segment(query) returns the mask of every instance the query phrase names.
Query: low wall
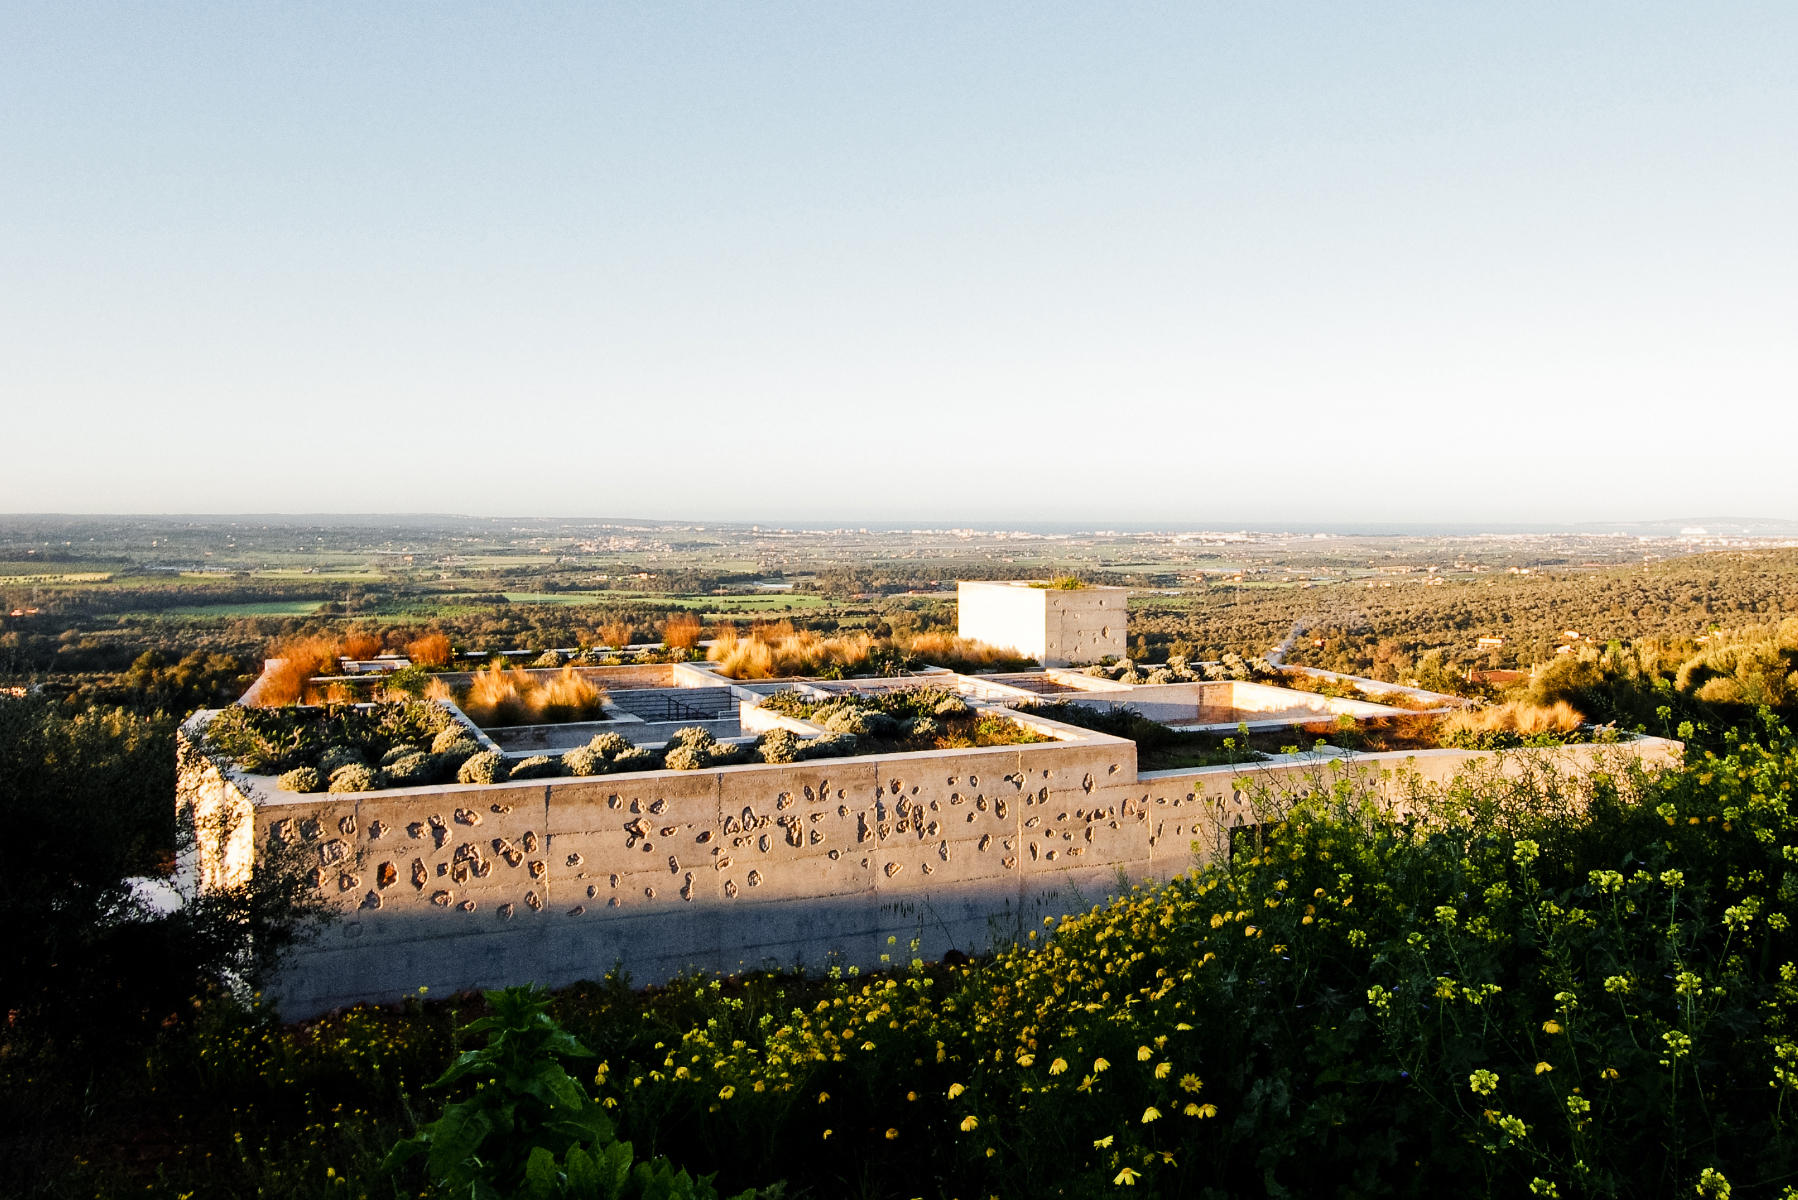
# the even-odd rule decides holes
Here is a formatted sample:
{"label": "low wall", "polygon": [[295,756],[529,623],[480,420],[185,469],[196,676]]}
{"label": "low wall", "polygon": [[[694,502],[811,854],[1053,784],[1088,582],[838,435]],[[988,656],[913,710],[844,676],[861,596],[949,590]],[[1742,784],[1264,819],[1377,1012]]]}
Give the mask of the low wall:
{"label": "low wall", "polygon": [[[286,1016],[298,1018],[354,1002],[533,981],[556,987],[622,966],[638,984],[658,983],[687,968],[731,972],[774,965],[879,964],[883,955],[936,957],[952,947],[974,953],[1141,882],[1172,878],[1227,842],[1229,828],[1258,820],[1251,780],[1296,787],[1348,771],[1397,800],[1414,778],[1442,779],[1485,754],[1442,750],[1137,775],[1134,743],[1026,716],[1026,722],[1070,739],[1055,743],[674,772],[389,790],[357,795],[297,795],[207,762],[191,791],[214,809],[253,815],[253,836],[241,820],[230,844],[203,846],[189,877],[223,880],[240,867],[248,845],[298,844],[340,918],[295,954],[273,989]],[[1544,752],[1569,773],[1591,771],[1604,754],[1671,759],[1678,745],[1647,739],[1622,747],[1570,747]]]}
{"label": "low wall", "polygon": [[1103,710],[1129,706],[1150,719],[1172,725],[1233,724],[1239,721],[1287,721],[1326,720],[1345,714],[1358,718],[1398,715],[1406,711],[1364,701],[1329,697],[1271,685],[1234,681],[1197,681],[1169,684],[1128,686],[1127,692],[1115,687],[1110,692],[1064,693],[1045,698]]}

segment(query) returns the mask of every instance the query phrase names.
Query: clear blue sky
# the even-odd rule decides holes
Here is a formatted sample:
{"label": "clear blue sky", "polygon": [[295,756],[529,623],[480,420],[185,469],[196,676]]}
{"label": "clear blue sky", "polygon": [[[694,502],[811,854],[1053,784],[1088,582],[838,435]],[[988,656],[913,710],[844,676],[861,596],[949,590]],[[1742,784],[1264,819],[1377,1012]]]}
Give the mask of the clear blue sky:
{"label": "clear blue sky", "polygon": [[0,511],[413,511],[766,519],[1543,520],[1798,513],[1798,4],[864,4],[0,3]]}

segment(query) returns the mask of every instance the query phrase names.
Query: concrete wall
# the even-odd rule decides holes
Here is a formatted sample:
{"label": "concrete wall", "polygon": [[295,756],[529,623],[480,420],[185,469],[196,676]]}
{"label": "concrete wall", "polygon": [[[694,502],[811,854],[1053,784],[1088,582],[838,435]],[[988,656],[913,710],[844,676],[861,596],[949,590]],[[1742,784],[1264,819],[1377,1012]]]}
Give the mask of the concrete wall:
{"label": "concrete wall", "polygon": [[1027,583],[965,581],[958,583],[958,631],[961,636],[1012,648],[1041,662],[1045,667],[1095,662],[1104,657],[1123,658],[1127,652],[1127,589],[1095,587],[1064,590],[1031,586]]}
{"label": "concrete wall", "polygon": [[363,999],[394,1000],[422,986],[451,991],[529,979],[553,985],[600,976],[620,962],[644,984],[688,968],[729,971],[837,959],[871,968],[895,937],[904,956],[915,937],[925,955],[986,948],[998,936],[1039,924],[1042,916],[1083,906],[1151,874],[1146,810],[1121,782],[1135,780],[1135,746],[1080,730],[1078,742],[675,772],[390,790],[348,796],[283,794],[257,778],[235,775],[231,785],[255,802],[256,844],[297,844],[315,861],[318,884],[342,915],[317,942],[296,954],[276,989],[286,1013],[296,1017]]}
{"label": "concrete wall", "polygon": [[1104,691],[1059,693],[1045,699],[1099,709],[1129,706],[1152,720],[1188,727],[1213,724],[1231,726],[1242,720],[1251,724],[1329,720],[1346,713],[1359,719],[1407,714],[1407,710],[1360,701],[1328,697],[1270,685],[1233,681],[1206,681],[1151,685],[1121,685],[1114,682]]}
{"label": "concrete wall", "polygon": [[[1416,779],[1441,779],[1489,755],[1466,751],[1372,755],[1137,775],[1134,743],[1026,716],[1024,722],[1070,739],[1050,744],[474,786],[452,785],[337,796],[282,793],[269,780],[207,765],[184,791],[194,804],[236,815],[187,867],[187,878],[228,882],[255,846],[292,845],[305,855],[340,918],[291,960],[274,990],[287,1016],[299,1018],[360,1000],[397,1000],[423,986],[441,993],[532,980],[555,987],[624,966],[637,983],[655,983],[688,968],[729,972],[773,965],[879,964],[883,955],[936,957],[952,947],[974,953],[1040,924],[1043,916],[1081,910],[1136,882],[1170,878],[1227,844],[1229,828],[1258,822],[1256,788],[1303,787],[1349,771],[1399,804]],[[1668,759],[1678,746],[1649,739],[1623,747],[1573,747],[1510,757],[1581,774],[1621,755]]]}

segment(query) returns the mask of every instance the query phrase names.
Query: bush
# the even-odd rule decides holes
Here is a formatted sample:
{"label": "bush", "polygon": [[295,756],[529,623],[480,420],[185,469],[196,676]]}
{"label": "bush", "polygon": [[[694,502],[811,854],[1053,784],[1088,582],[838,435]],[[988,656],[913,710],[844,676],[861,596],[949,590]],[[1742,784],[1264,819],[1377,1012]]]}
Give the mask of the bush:
{"label": "bush", "polygon": [[387,767],[400,759],[421,753],[421,747],[415,743],[403,742],[398,743],[381,755],[379,762],[382,767]]}
{"label": "bush", "polygon": [[971,711],[970,706],[958,695],[946,695],[930,709],[933,716],[940,717],[953,717],[965,715]]}
{"label": "bush", "polygon": [[555,649],[544,650],[533,662],[532,667],[540,669],[549,669],[560,668],[563,664],[563,655]]}
{"label": "bush", "polygon": [[283,773],[277,781],[282,790],[299,793],[316,793],[325,790],[326,780],[315,767],[298,767]]}
{"label": "bush", "polygon": [[803,742],[799,748],[798,759],[807,760],[851,756],[855,754],[859,743],[858,739],[854,734],[844,733],[828,733],[819,737]]}
{"label": "bush", "polygon": [[634,746],[613,756],[612,763],[615,771],[644,771],[657,769],[661,762],[661,757],[658,753],[647,748]]}
{"label": "bush", "polygon": [[436,734],[430,744],[430,749],[436,753],[444,753],[454,746],[466,741],[472,742],[470,732],[458,723],[452,723]]}
{"label": "bush", "polygon": [[320,772],[328,777],[333,776],[343,767],[353,765],[366,765],[366,760],[360,752],[348,746],[336,745],[327,748],[320,754],[317,765]]}
{"label": "bush", "polygon": [[451,764],[451,773],[464,762],[482,751],[482,745],[464,734],[464,736],[448,743],[437,755],[439,761]]}
{"label": "bush", "polygon": [[538,755],[529,757],[513,765],[509,775],[511,780],[518,780],[553,776],[560,773],[560,758],[544,755]]}
{"label": "bush", "polygon": [[416,750],[384,764],[382,774],[391,786],[418,786],[434,781],[441,769],[442,761],[440,757]]}
{"label": "bush", "polygon": [[567,775],[580,777],[604,774],[610,767],[610,763],[603,757],[588,747],[581,747],[566,752],[561,756],[562,772]]}
{"label": "bush", "polygon": [[671,770],[694,770],[703,768],[709,764],[709,755],[703,750],[689,745],[677,744],[667,749],[664,756],[664,766]]}
{"label": "bush", "polygon": [[457,773],[457,779],[459,783],[488,785],[503,782],[508,776],[508,764],[503,755],[493,751],[480,751],[462,763]]}
{"label": "bush", "polygon": [[702,753],[709,753],[717,744],[715,736],[709,731],[700,726],[690,726],[677,729],[667,744],[669,748],[679,746],[691,748]]}
{"label": "bush", "polygon": [[588,748],[603,758],[614,759],[634,748],[631,742],[616,732],[608,731],[595,736],[588,742]]}
{"label": "bush", "polygon": [[383,785],[376,771],[363,763],[356,762],[344,764],[331,773],[328,791],[334,793],[357,793],[377,790]]}
{"label": "bush", "polygon": [[763,762],[773,764],[791,763],[798,760],[802,740],[796,732],[781,728],[769,731],[761,736],[757,744],[757,749]]}

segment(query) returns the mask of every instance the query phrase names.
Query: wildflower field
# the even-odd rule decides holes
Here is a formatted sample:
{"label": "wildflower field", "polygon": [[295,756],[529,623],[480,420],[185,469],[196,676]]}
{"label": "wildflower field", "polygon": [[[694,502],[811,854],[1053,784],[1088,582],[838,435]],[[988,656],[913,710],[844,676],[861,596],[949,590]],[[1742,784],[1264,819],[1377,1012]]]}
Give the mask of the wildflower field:
{"label": "wildflower field", "polygon": [[[898,943],[888,970],[691,979],[644,991],[613,977],[557,992],[547,1010],[576,1044],[566,1067],[609,1135],[733,1191],[783,1184],[787,1196],[1798,1196],[1798,811],[1798,743],[1770,720],[1665,774],[1602,777],[1579,796],[1535,782],[1467,779],[1401,821],[1352,791],[1263,799],[1278,818],[1238,836],[1231,858],[1159,887],[1131,889],[990,956],[955,965],[919,963]],[[439,1193],[417,1161],[385,1165],[391,1147],[495,1082],[427,1086],[473,1044],[465,1026],[491,1011],[481,997],[422,998],[399,1009],[356,1009],[295,1028],[219,999],[203,1002],[136,1061],[112,1066],[129,1108],[43,1142],[55,1165],[33,1184],[46,1194],[375,1197]],[[584,1195],[567,1174],[549,1172],[532,1195]]]}

